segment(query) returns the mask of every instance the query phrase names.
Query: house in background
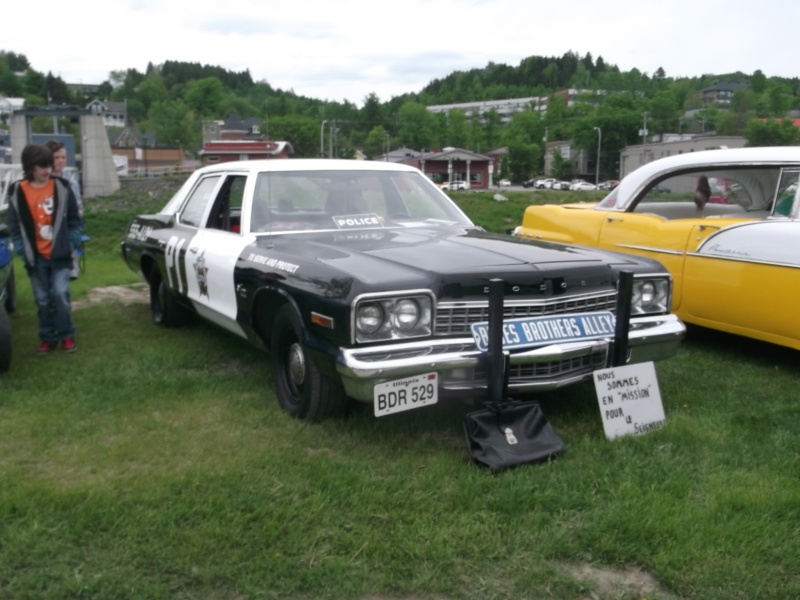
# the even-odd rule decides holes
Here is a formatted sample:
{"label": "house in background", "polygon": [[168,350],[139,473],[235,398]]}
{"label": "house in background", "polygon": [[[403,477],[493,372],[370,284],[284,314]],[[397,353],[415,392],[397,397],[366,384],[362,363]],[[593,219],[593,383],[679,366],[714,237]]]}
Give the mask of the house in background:
{"label": "house in background", "polygon": [[260,132],[260,119],[256,117],[250,117],[243,120],[235,113],[225,120],[208,121],[203,124],[203,141],[210,141],[233,140],[250,140],[261,141],[268,137]]}
{"label": "house in background", "polygon": [[690,135],[686,135],[675,138],[666,137],[669,141],[661,142],[649,139],[646,144],[640,144],[624,147],[620,155],[620,161],[619,180],[639,167],[654,160],[685,153],[726,148],[741,148],[745,146],[747,139],[741,136],[719,136],[712,132]]}
{"label": "house in background", "polygon": [[748,88],[748,84],[738,83],[719,83],[702,89],[700,93],[703,103],[707,105],[726,106],[730,105],[734,93],[739,90],[743,90]]}
{"label": "house in background", "polygon": [[290,143],[286,141],[225,140],[204,142],[203,148],[199,153],[202,164],[206,165],[241,160],[278,159],[287,158],[294,152]]}
{"label": "house in background", "polygon": [[260,130],[260,119],[253,117],[242,119],[234,114],[224,121],[211,121],[203,123],[203,147],[198,154],[203,165],[240,160],[249,160],[287,158],[295,151],[289,141],[270,141]]}
{"label": "house in background", "polygon": [[491,185],[491,177],[494,167],[493,161],[491,157],[463,149],[450,147],[440,150],[420,152],[416,157],[407,158],[398,162],[419,168],[423,173],[436,183],[465,181],[469,182],[469,189],[488,189]]}
{"label": "house in background", "polygon": [[372,160],[380,162],[384,162],[405,163],[406,160],[418,158],[421,154],[420,152],[406,147],[399,147],[381,155],[375,156]]}
{"label": "house in background", "polygon": [[155,133],[138,131],[130,127],[125,127],[121,129],[115,128],[107,129],[112,153],[119,176],[154,174],[168,171],[197,168],[198,161],[188,160],[182,149],[176,146],[157,145]]}
{"label": "house in background", "polygon": [[125,102],[113,102],[96,99],[90,102],[86,107],[93,114],[101,116],[104,126],[109,127],[125,127],[127,123],[127,108]]}

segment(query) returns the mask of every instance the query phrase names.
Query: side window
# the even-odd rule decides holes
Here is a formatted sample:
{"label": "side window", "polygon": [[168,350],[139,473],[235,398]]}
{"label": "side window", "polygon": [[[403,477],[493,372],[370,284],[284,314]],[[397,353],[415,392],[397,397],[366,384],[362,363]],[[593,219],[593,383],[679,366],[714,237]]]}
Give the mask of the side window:
{"label": "side window", "polygon": [[239,232],[241,213],[246,176],[242,175],[227,175],[220,186],[206,223],[206,228],[235,232]]}
{"label": "side window", "polygon": [[197,227],[201,226],[205,212],[220,179],[220,176],[216,175],[202,179],[191,193],[184,206],[180,214],[180,222],[183,224]]}
{"label": "side window", "polygon": [[242,209],[244,194],[244,190],[246,182],[246,177],[242,176],[237,176],[232,180],[229,196],[229,230],[238,233],[240,229]]}
{"label": "side window", "polygon": [[788,169],[782,172],[778,188],[774,210],[775,216],[789,216],[793,213],[792,209],[796,191],[797,191],[800,179],[800,170]]}

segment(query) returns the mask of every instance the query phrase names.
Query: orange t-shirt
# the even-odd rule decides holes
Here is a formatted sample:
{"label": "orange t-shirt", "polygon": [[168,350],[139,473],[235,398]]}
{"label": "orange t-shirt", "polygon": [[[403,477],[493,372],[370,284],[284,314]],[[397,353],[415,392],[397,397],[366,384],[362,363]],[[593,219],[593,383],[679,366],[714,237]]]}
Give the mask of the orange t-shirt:
{"label": "orange t-shirt", "polygon": [[35,187],[27,180],[22,181],[20,185],[25,197],[34,222],[36,239],[36,246],[39,254],[45,258],[50,259],[52,252],[53,229],[54,195],[55,188],[54,182],[51,178],[43,187]]}

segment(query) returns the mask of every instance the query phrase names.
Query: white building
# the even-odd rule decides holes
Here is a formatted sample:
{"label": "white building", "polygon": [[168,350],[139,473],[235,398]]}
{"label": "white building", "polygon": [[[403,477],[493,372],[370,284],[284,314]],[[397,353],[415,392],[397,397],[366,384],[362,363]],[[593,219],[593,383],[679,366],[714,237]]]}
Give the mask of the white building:
{"label": "white building", "polygon": [[96,99],[86,106],[92,113],[101,117],[105,127],[125,127],[127,120],[127,108],[125,102],[112,102]]}
{"label": "white building", "polygon": [[[497,100],[490,100],[450,104],[434,105],[428,106],[427,110],[432,113],[448,113],[454,109],[462,110],[467,116],[471,117],[476,115],[481,118],[488,112],[494,110],[500,117],[502,123],[509,123],[515,114],[526,111],[535,111],[543,115],[547,112],[548,101],[550,96],[541,96],[539,97],[528,97]],[[552,96],[558,96],[564,99],[568,107],[572,106],[581,94],[605,94],[605,91],[593,90],[582,90],[571,88],[552,93]]]}

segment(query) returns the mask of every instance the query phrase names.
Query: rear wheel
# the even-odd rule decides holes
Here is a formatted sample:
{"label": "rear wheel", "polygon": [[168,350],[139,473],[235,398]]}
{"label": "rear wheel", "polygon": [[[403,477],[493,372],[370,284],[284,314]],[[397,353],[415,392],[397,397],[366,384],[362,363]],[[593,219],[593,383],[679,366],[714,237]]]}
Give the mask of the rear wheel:
{"label": "rear wheel", "polygon": [[292,416],[309,421],[320,421],[326,418],[344,415],[349,405],[349,400],[345,394],[340,382],[334,380],[321,373],[302,344],[303,327],[299,316],[291,305],[283,305],[276,314],[271,342],[271,363],[273,379],[280,406]]}
{"label": "rear wheel", "polygon": [[156,272],[150,280],[150,301],[152,318],[155,323],[167,327],[177,327],[185,324],[189,322],[191,315],[187,309],[179,304],[173,293],[169,289],[162,279],[160,273]]}
{"label": "rear wheel", "polygon": [[9,317],[4,307],[0,306],[0,372],[7,372],[10,367],[12,350],[11,325]]}

